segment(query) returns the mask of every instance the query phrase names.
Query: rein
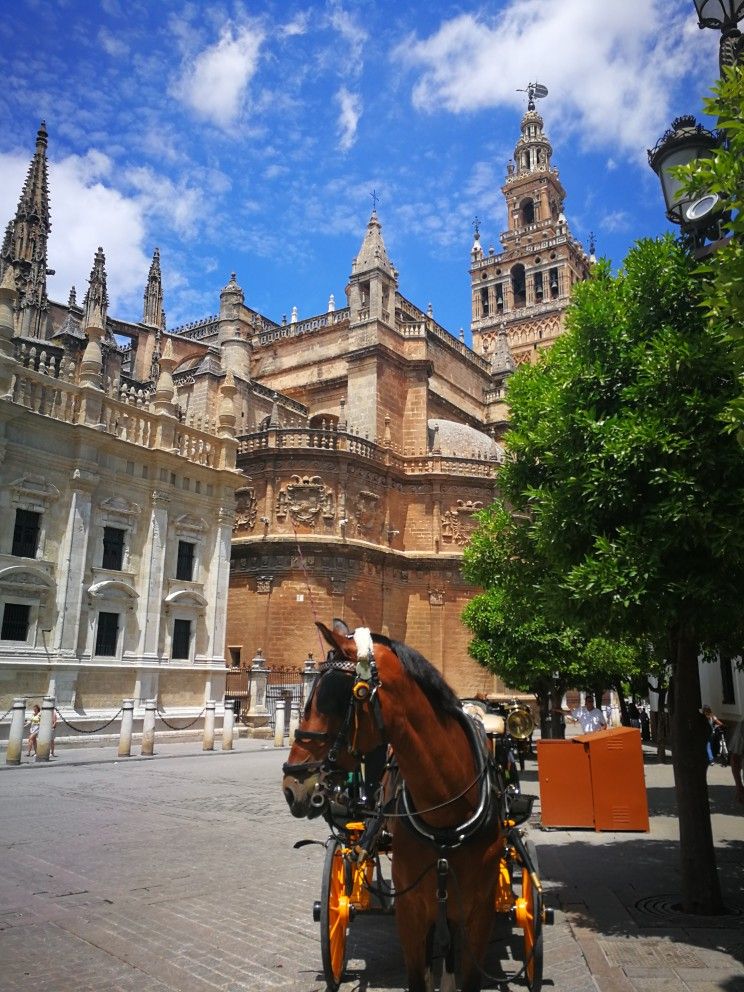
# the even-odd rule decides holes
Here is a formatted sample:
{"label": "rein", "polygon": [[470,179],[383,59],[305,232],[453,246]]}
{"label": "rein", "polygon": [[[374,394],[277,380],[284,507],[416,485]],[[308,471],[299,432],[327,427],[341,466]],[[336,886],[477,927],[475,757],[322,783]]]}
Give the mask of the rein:
{"label": "rein", "polygon": [[[422,810],[416,809],[406,783],[402,782],[398,798],[398,812],[383,810],[379,805],[378,814],[387,818],[403,820],[412,831],[442,850],[457,848],[490,824],[497,813],[495,803],[503,791],[495,788],[493,764],[489,758],[473,722],[463,713],[461,724],[467,735],[477,768],[474,778],[461,792],[439,804]],[[372,650],[365,656],[361,655],[356,662],[329,654],[326,660],[318,666],[318,675],[308,698],[308,705],[320,678],[327,672],[333,670],[342,671],[355,677],[347,711],[338,733],[325,759],[283,766],[283,774],[308,775],[318,772],[322,777],[345,770],[338,765],[338,754],[345,745],[351,757],[360,757],[356,745],[359,706],[369,705],[383,743],[387,743],[383,718],[378,696],[381,683]],[[480,787],[479,801],[475,811],[466,821],[455,827],[441,828],[432,827],[422,821],[421,816],[445,809],[462,799],[478,783]],[[328,732],[296,729],[294,740],[299,744],[332,740]],[[348,737],[353,723],[354,729],[352,740]]]}

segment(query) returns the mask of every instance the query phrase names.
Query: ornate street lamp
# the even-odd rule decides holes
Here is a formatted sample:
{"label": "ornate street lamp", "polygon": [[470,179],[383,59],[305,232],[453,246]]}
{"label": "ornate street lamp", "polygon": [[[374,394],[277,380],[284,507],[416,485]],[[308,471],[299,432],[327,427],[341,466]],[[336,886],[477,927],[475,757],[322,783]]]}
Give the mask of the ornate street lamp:
{"label": "ornate street lamp", "polygon": [[697,123],[693,115],[677,117],[672,123],[672,127],[659,140],[655,148],[648,151],[649,164],[661,181],[667,216],[673,223],[681,225],[683,231],[697,231],[710,225],[710,215],[717,209],[718,197],[715,193],[693,198],[683,192],[680,181],[671,174],[675,167],[686,165],[699,158],[712,158],[720,142],[720,136]]}
{"label": "ornate street lamp", "polygon": [[744,16],[744,0],[694,0],[700,28],[712,28],[722,32],[719,50],[719,61],[721,76],[726,67],[734,66],[741,59],[744,48],[742,41],[742,35],[737,26]]}

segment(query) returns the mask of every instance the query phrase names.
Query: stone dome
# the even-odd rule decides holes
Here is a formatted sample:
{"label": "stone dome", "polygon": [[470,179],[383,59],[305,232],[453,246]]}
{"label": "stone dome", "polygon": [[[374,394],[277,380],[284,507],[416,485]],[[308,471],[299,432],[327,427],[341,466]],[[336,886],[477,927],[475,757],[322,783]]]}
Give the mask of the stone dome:
{"label": "stone dome", "polygon": [[428,424],[428,448],[431,453],[436,446],[444,456],[477,457],[499,461],[504,461],[504,448],[486,434],[468,425],[441,419],[429,419]]}

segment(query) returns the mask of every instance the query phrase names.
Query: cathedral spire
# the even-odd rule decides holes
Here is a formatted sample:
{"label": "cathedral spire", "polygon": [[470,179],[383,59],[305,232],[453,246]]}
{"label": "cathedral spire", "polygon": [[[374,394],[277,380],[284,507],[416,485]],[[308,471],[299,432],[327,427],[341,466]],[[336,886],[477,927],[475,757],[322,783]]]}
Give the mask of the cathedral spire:
{"label": "cathedral spire", "polygon": [[43,337],[46,310],[48,306],[46,280],[47,273],[47,242],[51,227],[48,196],[48,175],[46,153],[48,139],[45,123],[43,120],[37,133],[35,153],[31,161],[14,219],[8,226],[3,244],[1,266],[13,265],[19,296],[19,332],[22,336]]}
{"label": "cathedral spire", "polygon": [[144,301],[142,323],[160,329],[164,329],[163,298],[159,248],[155,247],[153,256],[144,293]]}
{"label": "cathedral spire", "polygon": [[359,252],[352,266],[352,272],[358,274],[374,269],[381,269],[395,278],[396,273],[387,253],[382,234],[382,230],[375,207],[373,207],[362,244]]}
{"label": "cathedral spire", "polygon": [[93,326],[105,331],[106,323],[108,302],[105,263],[105,257],[102,247],[99,247],[94,258],[94,262],[89,280],[89,284],[83,303],[84,312],[83,325],[84,329]]}

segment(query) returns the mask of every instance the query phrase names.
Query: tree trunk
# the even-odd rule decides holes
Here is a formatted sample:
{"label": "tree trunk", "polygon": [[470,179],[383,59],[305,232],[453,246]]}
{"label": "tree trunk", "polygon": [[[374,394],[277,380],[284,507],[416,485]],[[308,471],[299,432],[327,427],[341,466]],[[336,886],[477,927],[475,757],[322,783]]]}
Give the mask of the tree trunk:
{"label": "tree trunk", "polygon": [[549,692],[543,692],[538,695],[539,712],[540,720],[540,732],[542,740],[551,738],[551,715],[550,711],[551,705],[551,697]]}
{"label": "tree trunk", "polygon": [[626,727],[630,727],[630,718],[622,687],[619,683],[616,687],[619,703],[621,726]]}
{"label": "tree trunk", "polygon": [[677,632],[675,650],[673,654],[673,697],[671,703],[672,756],[680,834],[682,901],[681,907],[684,912],[709,915],[724,912],[714,849],[706,778],[705,721],[700,712],[701,700],[699,679],[697,641],[686,632]]}

